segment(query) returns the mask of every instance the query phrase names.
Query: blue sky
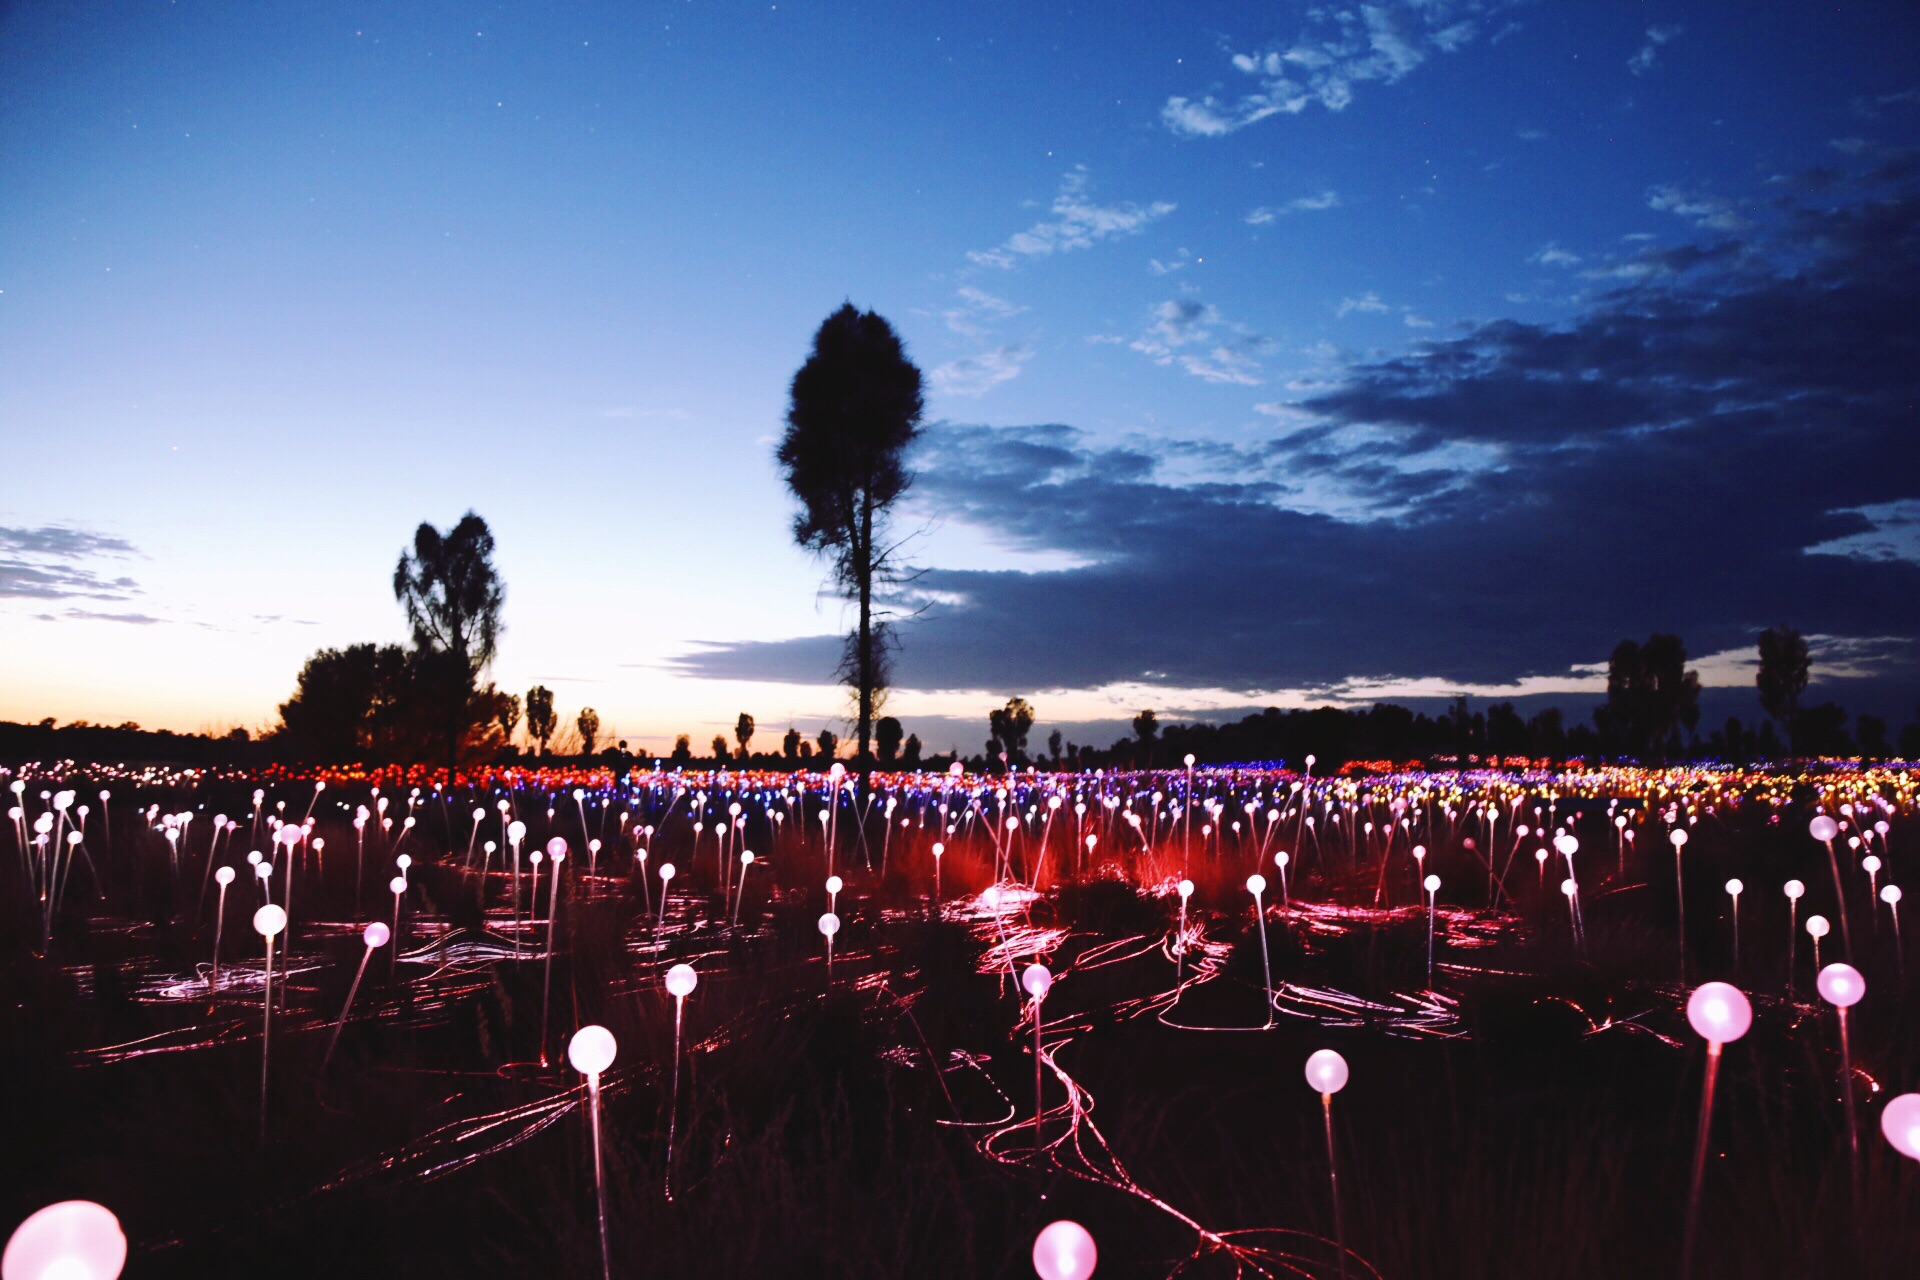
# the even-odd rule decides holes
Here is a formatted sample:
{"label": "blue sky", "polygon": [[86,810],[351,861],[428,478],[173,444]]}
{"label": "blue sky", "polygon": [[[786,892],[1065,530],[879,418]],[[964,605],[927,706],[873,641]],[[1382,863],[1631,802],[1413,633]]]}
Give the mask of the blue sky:
{"label": "blue sky", "polygon": [[[889,316],[928,375],[930,427],[918,500],[901,518],[929,575],[893,709],[932,742],[973,745],[987,705],[1016,691],[1085,737],[1146,704],[1194,714],[1376,694],[1590,695],[1595,664],[1621,635],[1679,629],[1719,684],[1749,682],[1736,654],[1755,627],[1788,620],[1821,637],[1836,696],[1910,715],[1920,478],[1910,437],[1915,374],[1872,348],[1912,336],[1913,162],[1920,126],[1920,18],[1910,5],[1682,4],[857,5],[680,3],[633,5],[10,5],[0,21],[0,643],[10,655],[0,717],[126,719],[185,728],[266,724],[312,648],[402,635],[386,579],[412,524],[478,510],[494,526],[510,591],[497,678],[514,690],[541,679],[636,740],[705,739],[741,710],[811,728],[845,711],[820,640],[842,623],[817,564],[792,548],[770,445],[813,326],[844,298]],[[1837,335],[1813,298],[1841,298],[1863,332],[1790,353],[1766,316]],[[1572,521],[1518,513],[1524,489]],[[1700,337],[1732,314],[1750,329]]]}

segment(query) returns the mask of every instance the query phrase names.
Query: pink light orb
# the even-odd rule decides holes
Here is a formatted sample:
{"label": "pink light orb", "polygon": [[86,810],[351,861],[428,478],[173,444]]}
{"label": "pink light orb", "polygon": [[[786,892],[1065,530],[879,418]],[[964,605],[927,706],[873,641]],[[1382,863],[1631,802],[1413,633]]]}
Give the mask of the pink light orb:
{"label": "pink light orb", "polygon": [[665,986],[669,993],[678,999],[683,999],[694,991],[698,982],[698,974],[691,965],[682,963],[670,968],[665,977]]}
{"label": "pink light orb", "polygon": [[0,1276],[7,1280],[116,1280],[126,1261],[127,1243],[115,1214],[95,1202],[73,1199],[47,1206],[32,1214],[14,1230],[0,1259]]}
{"label": "pink light orb", "polygon": [[613,1034],[604,1026],[588,1025],[577,1030],[571,1038],[567,1050],[568,1060],[577,1071],[589,1077],[597,1077],[607,1069],[615,1058],[617,1047]]}
{"label": "pink light orb", "polygon": [[1824,938],[1830,931],[1830,924],[1824,916],[1815,914],[1808,917],[1805,927],[1809,935],[1816,939]]}
{"label": "pink light orb", "polygon": [[1050,971],[1046,965],[1037,962],[1029,965],[1021,974],[1021,983],[1024,990],[1037,1001],[1043,1000],[1048,993],[1053,979]]}
{"label": "pink light orb", "polygon": [[1275,855],[1274,860],[1276,867],[1283,870],[1290,864],[1290,855],[1285,851],[1278,851]]}
{"label": "pink light orb", "polygon": [[1832,840],[1837,834],[1838,826],[1834,819],[1823,814],[1817,816],[1810,821],[1808,830],[1812,838],[1824,842]]}
{"label": "pink light orb", "polygon": [[1920,1160],[1920,1094],[1908,1093],[1893,1098],[1882,1111],[1881,1129],[1888,1142],[1901,1154],[1911,1159]]}
{"label": "pink light orb", "polygon": [[1088,1280],[1097,1265],[1097,1249],[1091,1235],[1080,1225],[1067,1219],[1052,1222],[1036,1236],[1032,1254],[1034,1268],[1041,1280]]}
{"label": "pink light orb", "polygon": [[385,945],[390,941],[391,931],[386,924],[376,921],[367,925],[363,932],[363,942],[369,950]]}
{"label": "pink light orb", "polygon": [[403,876],[394,876],[389,883],[390,892],[398,896],[404,894],[407,888],[407,879]]}
{"label": "pink light orb", "polygon": [[1796,901],[1804,895],[1805,889],[1804,883],[1796,879],[1789,879],[1783,887],[1784,894],[1791,900]]}
{"label": "pink light orb", "polygon": [[286,926],[287,916],[283,908],[274,904],[267,904],[258,909],[253,916],[253,927],[263,937],[272,938],[281,932]]}
{"label": "pink light orb", "polygon": [[1741,1038],[1750,1028],[1752,1017],[1749,1001],[1739,989],[1726,982],[1705,983],[1692,993],[1687,1004],[1687,1017],[1694,1030],[1711,1044],[1726,1044]]}
{"label": "pink light orb", "polygon": [[224,888],[232,884],[235,878],[235,870],[229,866],[221,866],[215,873],[214,878],[217,884]]}
{"label": "pink light orb", "polygon": [[563,837],[554,836],[547,843],[545,848],[548,855],[556,859],[564,856],[568,848],[567,842]]}
{"label": "pink light orb", "polygon": [[1823,968],[1817,977],[1817,989],[1823,998],[1838,1008],[1845,1009],[1857,1003],[1865,994],[1865,984],[1862,975],[1852,966],[1838,961]]}
{"label": "pink light orb", "polygon": [[1349,1079],[1349,1069],[1344,1057],[1333,1049],[1320,1049],[1308,1057],[1305,1067],[1305,1079],[1314,1090],[1324,1095],[1329,1095],[1342,1091]]}
{"label": "pink light orb", "polygon": [[1876,874],[1882,869],[1882,863],[1878,856],[1870,854],[1861,859],[1861,868],[1870,874]]}

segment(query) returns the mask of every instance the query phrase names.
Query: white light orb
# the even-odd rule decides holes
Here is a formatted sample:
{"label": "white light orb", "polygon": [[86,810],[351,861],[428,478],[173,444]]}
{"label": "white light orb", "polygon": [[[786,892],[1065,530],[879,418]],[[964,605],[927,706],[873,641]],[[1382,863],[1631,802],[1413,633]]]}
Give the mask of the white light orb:
{"label": "white light orb", "polygon": [[1689,837],[1688,832],[1683,829],[1674,829],[1669,836],[1670,842],[1677,850],[1684,847],[1688,843]]}
{"label": "white light orb", "polygon": [[1051,1223],[1036,1236],[1032,1254],[1034,1268],[1041,1280],[1088,1280],[1097,1266],[1097,1250],[1091,1235],[1080,1225],[1067,1219]]}
{"label": "white light orb", "polygon": [[409,854],[401,853],[395,860],[397,866],[403,871],[410,869],[413,860]]}
{"label": "white light orb", "polygon": [[1899,887],[1893,884],[1888,884],[1882,888],[1879,895],[1882,901],[1891,906],[1897,905],[1901,901],[1902,893]]}
{"label": "white light orb", "polygon": [[287,915],[283,908],[275,904],[267,904],[258,909],[253,916],[253,927],[262,937],[271,938],[279,934],[286,927]]}
{"label": "white light orb", "polygon": [[1430,894],[1436,893],[1441,883],[1440,877],[1435,874],[1429,874],[1423,881],[1424,888]]}
{"label": "white light orb", "polygon": [[1688,1020],[1698,1034],[1713,1044],[1731,1043],[1746,1034],[1752,1022],[1751,1008],[1746,996],[1737,988],[1725,982],[1709,982],[1696,989],[1690,997],[1687,1006]]}
{"label": "white light orb", "polygon": [[524,839],[526,832],[525,822],[515,820],[508,825],[507,832],[509,839],[516,845]]}
{"label": "white light orb", "polygon": [[1284,851],[1280,851],[1275,854],[1274,860],[1277,867],[1283,869],[1289,865],[1290,861],[1290,855]]}
{"label": "white light orb", "polygon": [[1883,1110],[1881,1118],[1881,1129],[1890,1144],[1901,1154],[1911,1159],[1920,1160],[1920,1094],[1908,1093],[1892,1098]]}
{"label": "white light orb", "polygon": [[663,863],[658,870],[659,878],[664,882],[670,882],[674,877],[676,873],[674,865],[670,863]]}
{"label": "white light orb", "polygon": [[1823,968],[1817,977],[1817,987],[1820,995],[1831,1004],[1843,1009],[1856,1004],[1865,995],[1865,985],[1863,977],[1855,968],[1845,963],[1834,963]]}
{"label": "white light orb", "polygon": [[665,986],[669,993],[678,999],[683,999],[694,991],[698,982],[698,975],[692,966],[684,963],[676,965],[669,969],[665,977]]}
{"label": "white light orb", "polygon": [[1824,938],[1830,931],[1830,924],[1824,916],[1817,914],[1809,916],[1805,924],[1806,932],[1816,939]]}
{"label": "white light orb", "polygon": [[844,887],[844,882],[839,875],[831,875],[826,879],[825,886],[830,895],[837,895]]}
{"label": "white light orb", "polygon": [[73,1200],[49,1205],[32,1214],[14,1230],[0,1259],[0,1276],[7,1280],[113,1280],[120,1275],[127,1256],[127,1242],[115,1214],[95,1202]]}
{"label": "white light orb", "polygon": [[1791,900],[1796,901],[1804,895],[1805,889],[1804,883],[1796,879],[1789,879],[1783,887],[1784,894]]}
{"label": "white light orb", "polygon": [[390,941],[391,931],[385,923],[375,921],[367,925],[363,932],[363,942],[369,950],[385,945]]}
{"label": "white light orb", "polygon": [[215,873],[214,879],[218,885],[224,888],[231,885],[235,878],[235,870],[229,866],[221,866]]}
{"label": "white light orb", "polygon": [[1194,883],[1189,879],[1181,879],[1176,886],[1179,895],[1183,900],[1188,899],[1194,891]]}
{"label": "white light orb", "polygon": [[549,857],[558,858],[564,857],[568,848],[565,838],[558,836],[554,836],[547,843],[545,848]]}
{"label": "white light orb", "polygon": [[609,1067],[615,1058],[617,1047],[614,1036],[606,1027],[598,1025],[588,1025],[575,1032],[568,1045],[568,1060],[576,1070],[590,1077],[597,1077]]}
{"label": "white light orb", "polygon": [[1050,970],[1043,964],[1037,962],[1029,965],[1022,973],[1020,983],[1025,991],[1036,1000],[1043,1000],[1049,991],[1053,979]]}
{"label": "white light orb", "polygon": [[840,929],[841,920],[833,911],[821,914],[818,923],[819,932],[830,941]]}
{"label": "white light orb", "polygon": [[1809,824],[1809,833],[1814,839],[1824,842],[1832,840],[1837,834],[1838,826],[1834,819],[1823,814],[1812,819]]}
{"label": "white light orb", "polygon": [[403,876],[395,876],[389,882],[389,891],[398,896],[404,894],[407,888],[407,879]]}
{"label": "white light orb", "polygon": [[1246,882],[1246,887],[1250,893],[1257,897],[1265,891],[1267,883],[1263,875],[1256,873],[1249,876]]}
{"label": "white light orb", "polygon": [[1343,1089],[1349,1079],[1349,1069],[1344,1057],[1333,1049],[1320,1049],[1309,1056],[1305,1068],[1305,1079],[1314,1090],[1324,1095],[1330,1095]]}
{"label": "white light orb", "polygon": [[1184,763],[1186,767],[1190,768],[1194,766],[1196,762],[1196,757],[1191,753],[1187,753],[1184,758]]}
{"label": "white light orb", "polygon": [[1876,874],[1882,869],[1882,863],[1878,856],[1869,854],[1862,859],[1861,864],[1863,869],[1870,874]]}
{"label": "white light orb", "polygon": [[1577,894],[1577,884],[1572,878],[1562,880],[1561,887],[1562,894],[1571,899]]}

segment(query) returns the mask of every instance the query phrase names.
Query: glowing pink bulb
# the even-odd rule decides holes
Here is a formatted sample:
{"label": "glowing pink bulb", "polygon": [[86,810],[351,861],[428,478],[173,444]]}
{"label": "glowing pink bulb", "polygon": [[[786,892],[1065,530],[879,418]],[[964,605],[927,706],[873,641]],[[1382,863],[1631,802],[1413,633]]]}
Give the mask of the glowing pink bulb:
{"label": "glowing pink bulb", "polygon": [[1752,1017],[1749,1001],[1738,988],[1723,982],[1709,982],[1696,989],[1689,998],[1686,1014],[1693,1029],[1711,1044],[1726,1044],[1741,1038],[1750,1028]]}
{"label": "glowing pink bulb", "polygon": [[1805,889],[1804,883],[1796,879],[1789,879],[1783,887],[1784,894],[1791,900],[1796,901],[1804,895]]}
{"label": "glowing pink bulb", "polygon": [[1045,999],[1053,980],[1050,970],[1043,964],[1037,962],[1029,965],[1021,974],[1021,983],[1024,990],[1037,1001]]}
{"label": "glowing pink bulb", "polygon": [[670,994],[681,1000],[693,992],[697,985],[698,975],[692,966],[684,963],[671,967],[665,977],[665,985]]}
{"label": "glowing pink bulb", "polygon": [[214,878],[217,884],[223,888],[232,884],[235,878],[235,870],[229,866],[221,866],[215,873]]}
{"label": "glowing pink bulb", "polygon": [[369,950],[385,945],[390,941],[391,931],[386,924],[377,921],[368,924],[363,932],[363,942]]}
{"label": "glowing pink bulb", "polygon": [[1812,838],[1824,842],[1832,840],[1837,834],[1838,826],[1834,819],[1823,814],[1817,816],[1810,821],[1808,830]]}
{"label": "glowing pink bulb", "polygon": [[1920,1160],[1920,1094],[1908,1093],[1892,1098],[1884,1109],[1881,1118],[1881,1129],[1890,1144],[1901,1154],[1911,1159]]}
{"label": "glowing pink bulb", "polygon": [[1830,932],[1830,924],[1824,916],[1815,914],[1808,917],[1805,926],[1807,933],[1816,939],[1824,938]]}
{"label": "glowing pink bulb", "polygon": [[286,912],[279,905],[269,904],[261,907],[254,914],[252,924],[258,933],[267,938],[273,938],[285,928],[287,921]]}
{"label": "glowing pink bulb", "polygon": [[407,887],[407,879],[403,876],[396,876],[391,879],[389,883],[389,888],[391,892],[397,896],[404,894]]}
{"label": "glowing pink bulb", "polygon": [[1097,1250],[1091,1235],[1077,1223],[1061,1219],[1044,1228],[1036,1238],[1032,1254],[1034,1268],[1041,1280],[1085,1280],[1093,1274],[1097,1263]]}
{"label": "glowing pink bulb", "polygon": [[1823,968],[1817,977],[1817,988],[1823,999],[1843,1010],[1855,1004],[1865,995],[1864,979],[1856,969],[1846,963],[1834,963]]}
{"label": "glowing pink bulb", "polygon": [[127,1243],[116,1216],[99,1204],[80,1199],[52,1204],[34,1213],[14,1230],[0,1259],[0,1276],[7,1280],[116,1280],[126,1261]]}
{"label": "glowing pink bulb", "polygon": [[577,1071],[589,1077],[597,1077],[607,1069],[615,1058],[617,1047],[615,1038],[605,1026],[588,1025],[575,1032],[568,1045],[568,1060]]}
{"label": "glowing pink bulb", "polygon": [[1424,888],[1430,895],[1436,893],[1441,883],[1440,877],[1434,874],[1429,874],[1423,881]]}
{"label": "glowing pink bulb", "polygon": [[1305,1079],[1314,1090],[1324,1095],[1330,1095],[1341,1091],[1349,1080],[1349,1070],[1346,1061],[1338,1052],[1330,1049],[1320,1049],[1309,1056],[1305,1068]]}

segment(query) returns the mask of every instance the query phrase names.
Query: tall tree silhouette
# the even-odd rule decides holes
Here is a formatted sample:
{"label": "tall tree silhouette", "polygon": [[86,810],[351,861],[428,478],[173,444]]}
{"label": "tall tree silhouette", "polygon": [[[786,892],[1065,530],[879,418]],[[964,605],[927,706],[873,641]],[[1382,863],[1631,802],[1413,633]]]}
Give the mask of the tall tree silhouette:
{"label": "tall tree silhouette", "polygon": [[470,510],[445,534],[426,521],[418,525],[411,550],[402,550],[391,581],[395,597],[405,610],[417,653],[420,690],[438,707],[449,782],[464,740],[475,727],[494,718],[493,688],[477,689],[477,676],[495,657],[505,588],[491,560],[495,542],[484,520]]}
{"label": "tall tree silhouette", "polygon": [[1687,654],[1678,636],[1656,633],[1643,645],[1624,639],[1610,655],[1607,702],[1595,715],[1602,729],[1635,758],[1665,759],[1681,726],[1691,729],[1698,723],[1699,682],[1697,673],[1686,669]]}
{"label": "tall tree silhouette", "polygon": [[1783,625],[1763,630],[1758,641],[1759,666],[1756,675],[1756,684],[1763,709],[1798,750],[1800,733],[1799,701],[1808,684],[1810,671],[1810,657],[1805,638],[1791,627]]}
{"label": "tall tree silhouette", "polygon": [[1132,719],[1132,727],[1141,746],[1143,766],[1151,768],[1153,743],[1158,729],[1157,716],[1152,709],[1144,709]]}
{"label": "tall tree silhouette", "polygon": [[879,762],[883,765],[892,765],[896,760],[904,735],[903,727],[897,717],[885,716],[878,720],[875,727],[876,744]]}
{"label": "tall tree silhouette", "polygon": [[580,712],[576,721],[576,727],[581,740],[583,755],[589,756],[593,754],[601,723],[597,712],[590,706]]}
{"label": "tall tree silhouette", "polygon": [[886,516],[912,482],[903,456],[918,434],[923,408],[920,371],[908,358],[898,336],[884,318],[846,303],[827,318],[815,334],[811,354],[792,379],[786,431],[776,451],[789,488],[803,506],[793,525],[797,543],[831,559],[835,582],[843,596],[857,604],[858,620],[847,642],[839,674],[857,697],[857,763],[864,787],[872,765],[871,742],[874,715],[887,683],[888,623],[875,616],[874,591],[891,577],[894,547],[885,544]]}
{"label": "tall tree silhouette", "polygon": [[992,740],[1000,744],[1010,769],[1026,761],[1025,751],[1028,737],[1034,721],[1033,707],[1023,698],[1017,696],[1009,699],[1005,706],[990,712],[989,721]]}
{"label": "tall tree silhouette", "polygon": [[540,743],[542,754],[547,752],[549,742],[557,727],[553,692],[545,686],[536,685],[529,690],[525,698],[527,725],[530,737]]}
{"label": "tall tree silhouette", "polygon": [[736,720],[735,735],[739,748],[739,757],[745,761],[749,755],[749,745],[755,733],[756,725],[754,718],[751,714],[742,711]]}

